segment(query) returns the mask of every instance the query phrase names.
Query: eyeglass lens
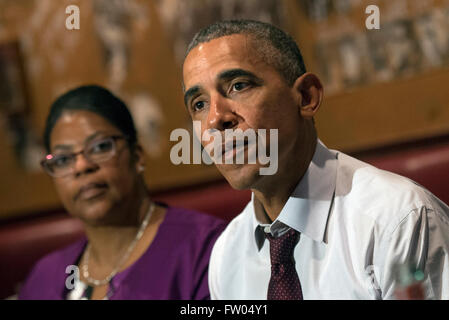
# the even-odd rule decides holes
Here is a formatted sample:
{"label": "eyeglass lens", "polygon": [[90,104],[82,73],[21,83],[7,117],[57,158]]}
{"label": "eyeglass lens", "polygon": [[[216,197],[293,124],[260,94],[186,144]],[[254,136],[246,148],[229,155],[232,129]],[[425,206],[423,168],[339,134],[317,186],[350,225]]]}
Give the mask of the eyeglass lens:
{"label": "eyeglass lens", "polygon": [[[96,163],[110,159],[115,153],[115,142],[113,138],[104,139],[93,141],[86,146],[81,153],[83,153],[86,159],[91,162]],[[59,176],[67,174],[71,172],[74,167],[78,153],[61,153],[59,154],[54,154],[51,159],[46,159],[44,164],[44,168],[51,174],[54,176]]]}

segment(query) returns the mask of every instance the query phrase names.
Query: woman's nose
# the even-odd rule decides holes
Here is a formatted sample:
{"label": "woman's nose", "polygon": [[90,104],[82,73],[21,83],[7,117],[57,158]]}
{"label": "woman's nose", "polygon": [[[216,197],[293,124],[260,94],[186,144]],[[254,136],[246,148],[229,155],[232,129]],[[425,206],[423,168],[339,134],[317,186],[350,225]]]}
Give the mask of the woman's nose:
{"label": "woman's nose", "polygon": [[81,153],[76,156],[74,164],[74,172],[75,176],[79,176],[84,173],[95,172],[97,168],[98,170],[98,165],[95,163],[89,160],[84,154],[85,153]]}

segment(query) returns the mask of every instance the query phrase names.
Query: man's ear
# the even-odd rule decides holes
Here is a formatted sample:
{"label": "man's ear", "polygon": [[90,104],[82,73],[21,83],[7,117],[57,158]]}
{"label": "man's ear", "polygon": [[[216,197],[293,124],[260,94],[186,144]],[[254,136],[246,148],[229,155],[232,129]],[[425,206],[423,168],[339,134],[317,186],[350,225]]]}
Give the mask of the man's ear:
{"label": "man's ear", "polygon": [[301,115],[307,119],[313,118],[317,112],[321,104],[323,97],[323,87],[320,80],[315,74],[308,72],[297,78],[293,86],[294,94],[300,108]]}

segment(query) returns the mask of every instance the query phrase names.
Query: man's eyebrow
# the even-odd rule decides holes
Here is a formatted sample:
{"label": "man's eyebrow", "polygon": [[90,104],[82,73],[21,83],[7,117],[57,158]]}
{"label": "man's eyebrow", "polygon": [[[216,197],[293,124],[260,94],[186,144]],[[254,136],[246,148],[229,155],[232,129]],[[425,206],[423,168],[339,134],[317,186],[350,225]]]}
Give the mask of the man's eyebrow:
{"label": "man's eyebrow", "polygon": [[238,69],[234,69],[226,70],[220,73],[217,78],[220,80],[225,80],[223,81],[231,80],[237,77],[248,77],[253,79],[257,81],[258,82],[263,82],[262,79],[261,79],[254,74],[252,72],[237,68]]}
{"label": "man's eyebrow", "polygon": [[184,97],[184,102],[186,106],[189,100],[193,95],[197,94],[200,90],[200,86],[197,85],[190,88],[185,92]]}

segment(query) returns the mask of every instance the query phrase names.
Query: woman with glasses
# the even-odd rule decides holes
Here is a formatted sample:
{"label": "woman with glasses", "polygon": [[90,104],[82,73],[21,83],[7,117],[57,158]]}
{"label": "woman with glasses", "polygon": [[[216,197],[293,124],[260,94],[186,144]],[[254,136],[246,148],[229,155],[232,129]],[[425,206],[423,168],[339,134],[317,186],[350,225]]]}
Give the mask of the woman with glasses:
{"label": "woman with glasses", "polygon": [[105,89],[98,86],[84,86],[68,92],[54,102],[47,119],[44,135],[44,139],[48,154],[41,163],[45,171],[52,177],[59,196],[67,212],[83,222],[86,237],[61,250],[51,253],[39,261],[30,273],[21,290],[19,298],[26,299],[208,299],[207,272],[210,253],[214,242],[225,226],[223,221],[204,214],[154,203],[148,193],[143,174],[145,166],[142,148],[138,144],[136,131],[131,115],[123,102]]}

